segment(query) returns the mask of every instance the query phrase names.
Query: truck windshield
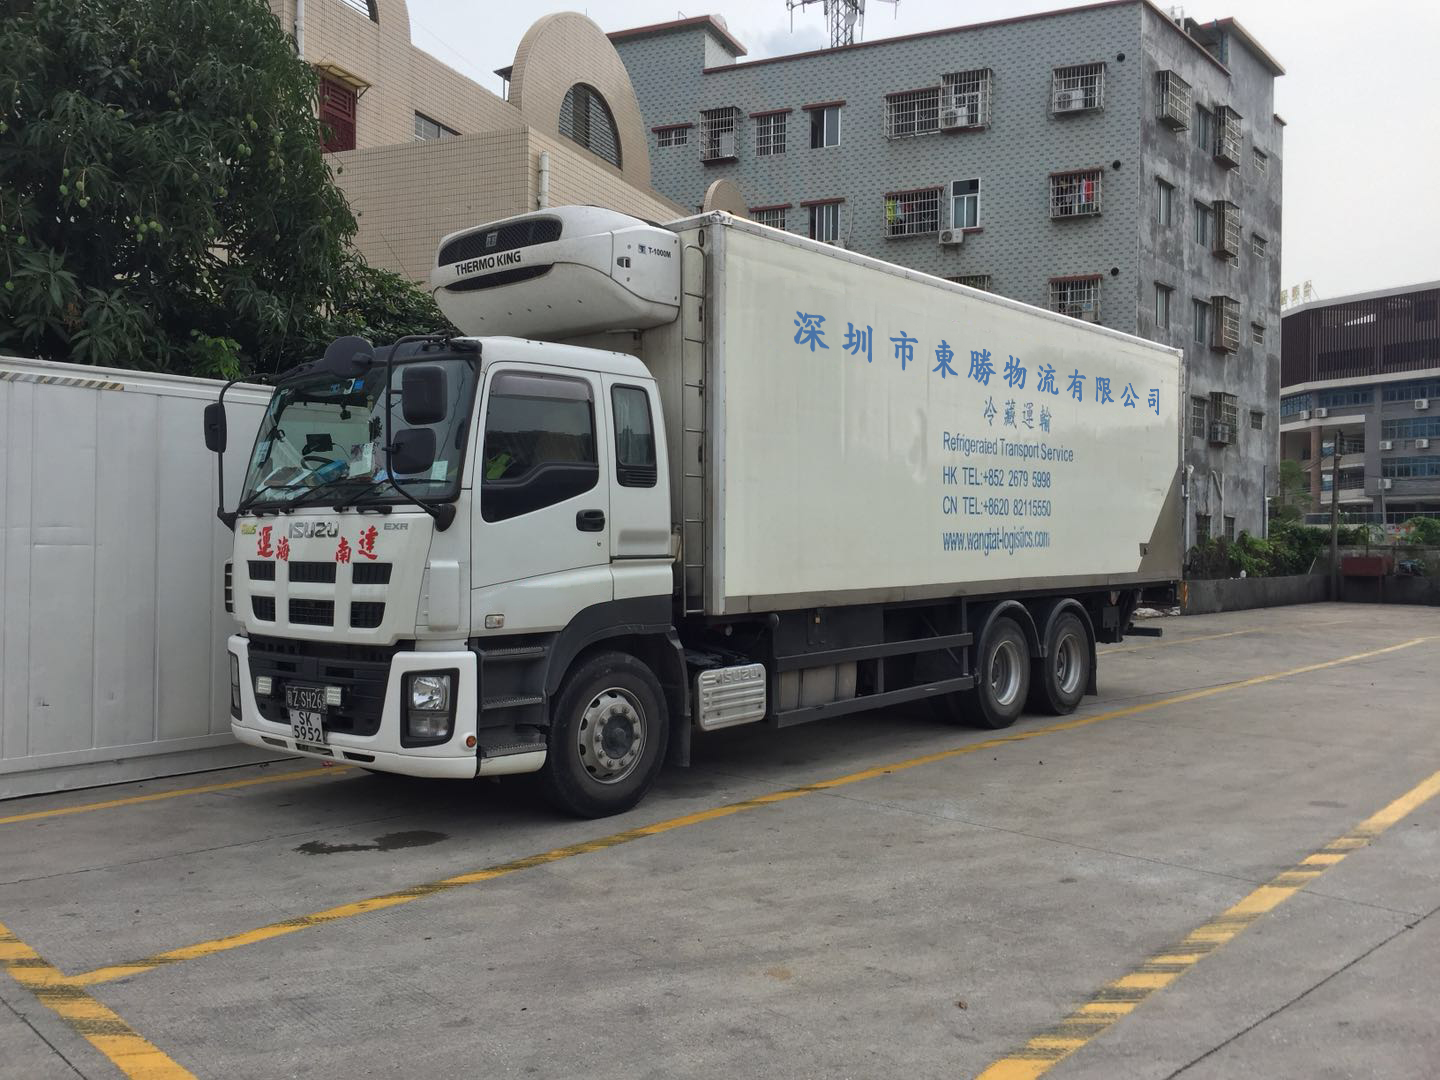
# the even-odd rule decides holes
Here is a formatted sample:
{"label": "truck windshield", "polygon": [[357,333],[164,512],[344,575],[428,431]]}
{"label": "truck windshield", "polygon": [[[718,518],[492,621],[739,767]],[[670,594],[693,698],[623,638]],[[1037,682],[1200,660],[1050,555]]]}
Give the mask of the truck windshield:
{"label": "truck windshield", "polygon": [[[336,380],[330,373],[286,383],[275,391],[259,430],[241,494],[241,508],[268,509],[360,499],[365,502],[404,501],[390,481],[385,457],[384,364],[376,364],[361,378]],[[415,474],[397,474],[406,490],[425,500],[442,500],[456,495],[463,464],[475,384],[475,371],[468,358],[437,359],[428,357],[414,362],[438,365],[445,373],[446,417],[430,427],[436,435],[436,459],[430,468]],[[391,426],[395,434],[409,426],[404,421],[399,387],[406,364],[395,364],[391,396]]]}

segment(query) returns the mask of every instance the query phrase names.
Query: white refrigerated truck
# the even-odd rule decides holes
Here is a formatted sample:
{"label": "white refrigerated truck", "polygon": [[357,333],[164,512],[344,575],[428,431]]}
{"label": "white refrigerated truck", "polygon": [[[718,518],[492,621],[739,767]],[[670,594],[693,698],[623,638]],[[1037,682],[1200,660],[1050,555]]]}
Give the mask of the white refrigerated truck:
{"label": "white refrigerated truck", "polygon": [[[537,772],[557,805],[584,816],[619,812],[640,800],[666,758],[688,764],[692,733],[760,721],[779,727],[922,699],[991,728],[1012,724],[1025,707],[1067,713],[1095,686],[1095,643],[1121,639],[1146,593],[1170,591],[1182,561],[1179,351],[714,212],[661,227],[598,208],[568,206],[453,233],[441,242],[430,288],[465,337],[410,338],[381,349],[353,337],[279,378],[235,509],[219,513],[236,531],[227,591],[241,630],[229,639],[232,729],[243,742],[393,773],[455,778]],[[206,416],[208,446],[224,452],[224,395]]]}

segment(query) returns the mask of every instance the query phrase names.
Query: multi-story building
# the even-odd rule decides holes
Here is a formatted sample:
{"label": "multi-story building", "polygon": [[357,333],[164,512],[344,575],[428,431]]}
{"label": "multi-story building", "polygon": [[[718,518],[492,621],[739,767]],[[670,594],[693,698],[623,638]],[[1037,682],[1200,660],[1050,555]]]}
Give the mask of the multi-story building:
{"label": "multi-story building", "polygon": [[319,110],[336,180],[355,210],[359,228],[355,243],[367,261],[422,282],[428,277],[440,237],[455,230],[553,204],[593,203],[654,220],[675,217],[682,209],[651,189],[647,138],[633,88],[618,55],[598,26],[579,14],[541,17],[519,43],[507,98],[500,98],[412,44],[406,0],[270,0],[271,9],[321,79]]}
{"label": "multi-story building", "polygon": [[1418,514],[1435,514],[1440,506],[1440,280],[1423,284],[1306,303],[1283,313],[1280,424],[1282,459],[1299,461],[1308,473],[1313,511],[1327,515],[1337,494],[1339,508],[1349,519],[1398,524]]}
{"label": "multi-story building", "polygon": [[717,177],[734,181],[761,222],[1182,348],[1186,357],[1185,458],[1190,474],[1187,536],[1264,529],[1266,484],[1273,485],[1278,437],[1280,201],[1283,121],[1273,112],[1274,79],[1284,71],[1238,22],[1175,20],[1147,0],[1114,0],[1071,9],[750,62],[722,22],[706,15],[609,34],[630,73],[650,135],[654,186],[675,201],[697,208]]}

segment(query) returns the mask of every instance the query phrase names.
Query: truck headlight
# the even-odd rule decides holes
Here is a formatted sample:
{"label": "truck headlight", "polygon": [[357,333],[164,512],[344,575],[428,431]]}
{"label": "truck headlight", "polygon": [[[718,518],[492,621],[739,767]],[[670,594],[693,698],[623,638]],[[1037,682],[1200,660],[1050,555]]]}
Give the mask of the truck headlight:
{"label": "truck headlight", "polygon": [[229,653],[230,677],[230,707],[232,717],[239,719],[241,715],[239,662],[237,654]]}
{"label": "truck headlight", "polygon": [[410,746],[445,742],[451,737],[454,719],[454,691],[458,672],[414,672],[406,676],[403,686],[404,726],[401,745]]}

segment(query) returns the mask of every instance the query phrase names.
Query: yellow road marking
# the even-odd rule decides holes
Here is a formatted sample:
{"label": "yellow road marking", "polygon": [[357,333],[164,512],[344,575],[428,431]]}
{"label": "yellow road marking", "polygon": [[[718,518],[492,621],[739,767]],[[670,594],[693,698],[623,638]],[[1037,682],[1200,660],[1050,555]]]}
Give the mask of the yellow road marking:
{"label": "yellow road marking", "polygon": [[1262,915],[1294,896],[1307,883],[1350,853],[1364,846],[1440,792],[1440,771],[1436,772],[1350,831],[1257,888],[1221,914],[1191,931],[1183,940],[1148,958],[1134,971],[1110,982],[1088,1001],[1071,1011],[1055,1028],[1031,1038],[1020,1050],[989,1065],[976,1080],[1034,1080],[1094,1038],[1159,990],[1163,989],[1216,949],[1234,939]]}
{"label": "yellow road marking", "polygon": [[407,904],[448,890],[494,880],[514,873],[794,799],[895,773],[1064,731],[1074,730],[1107,720],[1131,716],[1240,689],[1392,653],[1433,639],[1423,636],[1402,643],[1287,670],[1187,692],[1088,716],[1078,716],[1043,727],[1020,731],[889,764],[877,766],[800,787],[774,792],[547,851],[436,881],[342,905],[128,962],[107,966],[73,976],[69,981],[78,986],[95,985],[150,971],[163,966],[219,953],[298,932],[307,928]]}
{"label": "yellow road marking", "polygon": [[1194,643],[1244,635],[1282,630],[1286,633],[1302,632],[1313,628],[1329,626],[1350,621],[1345,619],[1335,619],[1295,625],[1290,624],[1262,626],[1227,632],[1190,636],[1169,641],[1158,641],[1121,646],[1097,651],[1097,657],[1127,652],[1188,645]]}
{"label": "yellow road marking", "polygon": [[176,798],[309,778],[348,771],[352,766],[329,766],[321,768],[291,771],[189,788],[161,792],[19,814],[0,818],[1,825],[103,810]]}
{"label": "yellow road marking", "polygon": [[72,983],[9,930],[4,924],[0,924],[0,964],[11,978],[31,992],[37,1000],[57,1014],[70,1029],[87,1040],[124,1074],[135,1080],[195,1080],[194,1075],[136,1032],[117,1014]]}

